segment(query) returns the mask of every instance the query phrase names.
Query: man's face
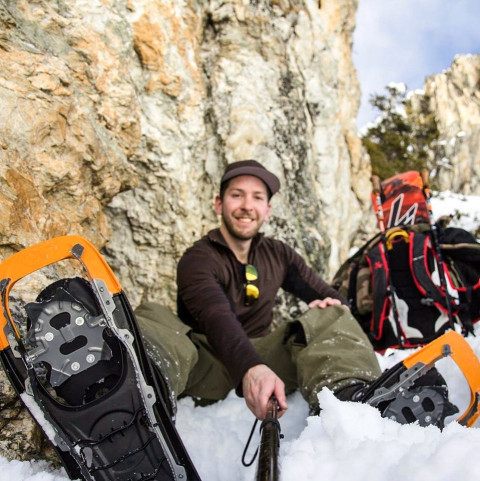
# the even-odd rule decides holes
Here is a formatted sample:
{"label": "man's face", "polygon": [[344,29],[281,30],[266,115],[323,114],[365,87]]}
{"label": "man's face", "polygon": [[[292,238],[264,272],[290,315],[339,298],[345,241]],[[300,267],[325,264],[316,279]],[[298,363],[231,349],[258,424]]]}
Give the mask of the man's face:
{"label": "man's face", "polygon": [[246,175],[233,178],[228,185],[222,200],[218,195],[215,201],[215,209],[216,213],[222,216],[222,224],[233,238],[240,240],[248,240],[254,237],[262,225],[264,221],[268,220],[271,206],[269,202],[267,189],[265,185],[261,180],[253,176]]}

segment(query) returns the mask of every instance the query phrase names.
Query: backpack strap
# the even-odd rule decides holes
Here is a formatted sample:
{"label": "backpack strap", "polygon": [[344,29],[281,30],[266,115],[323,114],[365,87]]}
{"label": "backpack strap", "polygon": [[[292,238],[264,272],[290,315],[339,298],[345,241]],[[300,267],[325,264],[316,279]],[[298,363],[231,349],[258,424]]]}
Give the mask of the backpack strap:
{"label": "backpack strap", "polygon": [[388,293],[389,277],[388,264],[386,260],[386,255],[383,244],[384,243],[380,242],[373,246],[365,256],[369,266],[372,278],[373,306],[370,328],[370,337],[376,341],[382,339],[384,322],[388,317],[390,306],[390,299]]}
{"label": "backpack strap", "polygon": [[473,324],[480,319],[480,278],[477,272],[466,262],[462,262],[453,259],[447,256],[448,263],[450,272],[453,272],[457,280],[457,284],[455,288],[458,293],[459,299],[459,309],[457,315],[462,325],[463,334],[473,333]]}
{"label": "backpack strap", "polygon": [[360,269],[360,263],[355,263],[350,273],[347,294],[347,300],[351,310],[352,314],[357,318],[359,317],[359,313],[358,306],[356,301],[357,285],[357,279],[358,273]]}
{"label": "backpack strap", "polygon": [[[441,286],[433,281],[433,273],[428,261],[432,262],[439,276],[438,270],[440,267],[438,263],[438,259],[434,250],[429,236],[420,232],[410,232],[410,242],[409,259],[412,275],[416,286],[419,291],[424,297],[424,301],[426,305],[434,305],[444,313],[448,313],[445,294]],[[458,310],[458,293],[454,287],[447,268],[444,266],[449,292],[453,291],[454,295],[452,299],[452,304],[453,314],[457,316]]]}

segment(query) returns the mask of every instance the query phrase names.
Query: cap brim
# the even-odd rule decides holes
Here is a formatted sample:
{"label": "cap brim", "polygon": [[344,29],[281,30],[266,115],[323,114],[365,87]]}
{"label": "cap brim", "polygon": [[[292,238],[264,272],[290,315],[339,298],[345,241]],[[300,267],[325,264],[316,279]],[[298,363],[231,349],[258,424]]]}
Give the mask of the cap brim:
{"label": "cap brim", "polygon": [[258,178],[264,182],[269,189],[272,195],[278,192],[280,188],[280,182],[278,178],[267,170],[266,169],[252,166],[247,166],[243,167],[238,167],[231,171],[226,173],[221,179],[221,183],[225,182],[235,177],[243,175],[249,175],[254,176]]}

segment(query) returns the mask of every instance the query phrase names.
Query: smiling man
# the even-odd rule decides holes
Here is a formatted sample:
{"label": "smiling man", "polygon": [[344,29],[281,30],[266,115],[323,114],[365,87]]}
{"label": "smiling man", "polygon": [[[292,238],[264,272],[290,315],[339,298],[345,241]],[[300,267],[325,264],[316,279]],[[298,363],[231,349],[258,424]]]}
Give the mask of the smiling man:
{"label": "smiling man", "polygon": [[[348,310],[345,299],[309,268],[301,256],[285,243],[260,233],[261,226],[269,219],[271,208],[270,199],[280,188],[279,179],[254,159],[232,163],[228,166],[220,182],[220,192],[215,201],[215,211],[221,218],[220,227],[211,231],[186,251],[179,262],[177,274],[178,294],[178,318],[165,308],[153,303],[143,304],[135,311],[155,363],[167,379],[174,396],[189,395],[206,402],[223,399],[231,389],[244,396],[248,406],[258,419],[264,419],[269,396],[275,395],[283,412],[287,409],[286,394],[299,389],[313,410],[318,410],[317,393],[326,386],[338,394],[360,386],[379,377],[380,370],[376,357],[367,338]],[[282,288],[308,303],[309,309],[298,319],[285,319],[272,331],[273,310],[277,293]]]}

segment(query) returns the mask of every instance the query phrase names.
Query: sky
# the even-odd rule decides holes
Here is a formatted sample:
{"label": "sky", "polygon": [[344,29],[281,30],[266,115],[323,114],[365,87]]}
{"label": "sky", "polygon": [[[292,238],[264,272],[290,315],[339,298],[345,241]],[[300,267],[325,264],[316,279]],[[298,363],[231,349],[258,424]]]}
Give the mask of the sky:
{"label": "sky", "polygon": [[353,54],[354,65],[357,69],[362,91],[362,101],[357,122],[359,129],[368,122],[374,120],[377,114],[368,103],[369,96],[376,93],[384,93],[384,87],[391,82],[404,82],[409,90],[423,88],[425,78],[449,68],[456,55],[480,53],[480,0],[359,0],[354,37]]}

